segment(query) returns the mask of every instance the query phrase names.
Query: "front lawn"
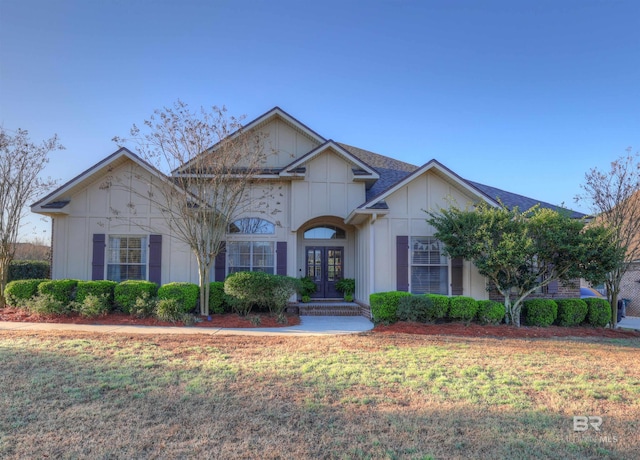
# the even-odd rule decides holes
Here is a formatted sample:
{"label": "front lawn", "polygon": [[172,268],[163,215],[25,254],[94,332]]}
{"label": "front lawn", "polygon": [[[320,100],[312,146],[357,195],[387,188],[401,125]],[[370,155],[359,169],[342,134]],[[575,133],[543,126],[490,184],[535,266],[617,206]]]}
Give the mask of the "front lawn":
{"label": "front lawn", "polygon": [[[640,448],[640,375],[638,339],[505,339],[370,333],[356,336],[312,337],[166,336],[108,335],[65,332],[1,332],[0,337],[0,458],[414,458],[635,458]],[[574,431],[573,416],[601,416],[600,430]]]}

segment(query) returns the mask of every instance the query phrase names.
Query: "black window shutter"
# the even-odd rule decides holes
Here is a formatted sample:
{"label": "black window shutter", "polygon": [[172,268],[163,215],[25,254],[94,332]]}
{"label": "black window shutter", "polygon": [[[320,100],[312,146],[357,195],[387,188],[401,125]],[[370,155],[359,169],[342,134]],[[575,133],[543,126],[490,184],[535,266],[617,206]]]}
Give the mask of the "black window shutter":
{"label": "black window shutter", "polygon": [[150,235],[149,242],[149,280],[161,286],[161,275],[162,253],[162,235]]}
{"label": "black window shutter", "polygon": [[409,251],[408,236],[396,236],[396,271],[397,291],[403,291],[408,292],[409,288]]}
{"label": "black window shutter", "polygon": [[559,290],[559,282],[556,280],[552,281],[547,285],[547,293],[550,294],[557,294]]}
{"label": "black window shutter", "polygon": [[220,250],[216,256],[214,264],[214,277],[215,281],[221,281],[221,282],[225,280],[226,270],[226,248],[223,242]]}
{"label": "black window shutter", "polygon": [[276,249],[276,274],[286,276],[287,272],[287,242],[277,242]]}
{"label": "black window shutter", "polygon": [[463,295],[463,258],[459,257],[451,259],[451,281],[452,295]]}
{"label": "black window shutter", "polygon": [[92,262],[92,280],[104,280],[105,249],[105,240],[106,242],[105,234],[93,234]]}

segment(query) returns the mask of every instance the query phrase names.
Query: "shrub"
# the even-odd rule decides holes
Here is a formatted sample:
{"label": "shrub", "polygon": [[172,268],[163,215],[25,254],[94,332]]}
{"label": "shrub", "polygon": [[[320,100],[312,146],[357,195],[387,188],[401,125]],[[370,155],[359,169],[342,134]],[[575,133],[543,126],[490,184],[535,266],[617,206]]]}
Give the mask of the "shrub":
{"label": "shrub", "polygon": [[557,299],[556,303],[558,307],[558,313],[556,323],[561,326],[569,327],[581,324],[586,318],[588,311],[588,306],[582,299]]}
{"label": "shrub", "polygon": [[533,299],[524,301],[524,305],[523,312],[526,324],[533,326],[539,326],[546,327],[551,325],[557,317],[558,308],[556,302],[550,299]]}
{"label": "shrub", "polygon": [[437,319],[441,319],[446,317],[449,311],[450,307],[450,300],[451,300],[448,296],[436,294],[426,294],[427,297],[432,301],[433,305],[433,310],[431,322]]}
{"label": "shrub", "polygon": [[66,279],[67,280],[51,280],[42,282],[38,286],[38,293],[44,295],[51,295],[54,299],[67,305],[74,299],[74,291],[79,281]]}
{"label": "shrub", "polygon": [[271,314],[277,316],[283,313],[287,305],[289,299],[295,294],[301,290],[302,285],[299,279],[291,277],[279,275],[271,275],[270,299],[268,305]]}
{"label": "shrub", "polygon": [[300,279],[301,283],[301,288],[300,293],[302,297],[309,297],[317,291],[317,286],[313,280],[309,277],[304,277]]}
{"label": "shrub", "polygon": [[432,321],[433,302],[426,296],[407,296],[399,298],[396,316],[401,321],[426,322]]}
{"label": "shrub", "polygon": [[157,292],[157,296],[159,300],[168,299],[175,299],[181,307],[183,312],[186,313],[192,312],[196,308],[199,298],[200,289],[198,285],[192,283],[182,282],[175,282],[162,285]]}
{"label": "shrub", "polygon": [[388,324],[397,321],[397,310],[399,301],[403,297],[411,296],[411,293],[400,291],[391,291],[389,292],[375,293],[370,295],[370,303],[373,322],[377,324],[382,323]]}
{"label": "shrub", "polygon": [[224,291],[224,282],[210,282],[209,302],[209,306],[211,312],[219,314],[231,311],[231,306],[229,303],[227,296]]}
{"label": "shrub", "polygon": [[505,314],[505,308],[503,304],[499,302],[491,300],[482,300],[478,302],[478,309],[476,317],[481,324],[491,324],[496,325],[502,322],[504,318]]}
{"label": "shrub", "polygon": [[355,279],[349,278],[343,278],[336,283],[336,290],[343,293],[345,297],[350,295],[351,296],[355,293]]}
{"label": "shrub", "polygon": [[136,299],[135,304],[131,308],[129,313],[134,316],[138,318],[145,318],[153,316],[156,314],[157,300],[153,298],[151,298],[148,292],[143,292],[141,296]]}
{"label": "shrub", "polygon": [[47,315],[65,315],[71,312],[71,304],[58,300],[51,294],[39,294],[32,298],[28,303],[28,309],[33,313]]}
{"label": "shrub", "polygon": [[15,307],[22,307],[28,301],[36,295],[38,291],[38,286],[41,282],[48,281],[44,279],[30,279],[28,280],[18,280],[9,282],[5,288],[5,294],[8,304]]}
{"label": "shrub", "polygon": [[30,260],[14,260],[9,264],[8,281],[35,279],[48,279],[50,275],[50,264],[48,261]]}
{"label": "shrub", "polygon": [[158,300],[156,310],[156,317],[162,321],[177,322],[182,320],[184,314],[182,306],[178,300],[174,298],[164,299]]}
{"label": "shrub", "polygon": [[81,302],[75,301],[75,309],[81,316],[91,318],[107,315],[111,308],[111,303],[107,295],[97,296],[93,294],[86,294]]}
{"label": "shrub", "polygon": [[114,290],[117,283],[113,281],[103,280],[98,280],[94,281],[78,281],[75,298],[76,302],[82,303],[86,297],[90,295],[98,297],[105,296],[110,306],[113,304],[114,294]]}
{"label": "shrub", "polygon": [[583,300],[588,305],[587,322],[588,324],[595,327],[605,327],[611,320],[611,305],[607,300],[593,297],[595,298],[587,298]]}
{"label": "shrub", "polygon": [[145,292],[150,298],[155,296],[157,291],[157,285],[153,282],[138,280],[129,280],[120,283],[115,286],[114,295],[115,304],[125,313],[129,313],[139,297],[143,297]]}
{"label": "shrub", "polygon": [[271,284],[270,275],[263,272],[236,272],[227,277],[224,283],[224,292],[229,295],[233,310],[240,315],[245,316],[249,313],[254,305],[261,307],[267,307],[269,302],[268,296]]}
{"label": "shrub", "polygon": [[455,296],[450,299],[449,318],[456,320],[461,320],[468,324],[472,320],[475,318],[478,308],[478,304],[476,300],[470,297],[462,296]]}

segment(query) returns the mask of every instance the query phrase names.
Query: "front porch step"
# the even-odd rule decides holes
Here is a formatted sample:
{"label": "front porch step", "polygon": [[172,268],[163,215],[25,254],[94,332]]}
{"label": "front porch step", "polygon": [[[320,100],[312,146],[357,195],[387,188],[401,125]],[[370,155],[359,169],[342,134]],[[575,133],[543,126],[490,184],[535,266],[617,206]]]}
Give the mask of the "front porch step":
{"label": "front porch step", "polygon": [[304,316],[361,316],[362,314],[360,305],[353,302],[334,302],[319,302],[299,303],[293,304],[290,306],[298,307],[299,315]]}

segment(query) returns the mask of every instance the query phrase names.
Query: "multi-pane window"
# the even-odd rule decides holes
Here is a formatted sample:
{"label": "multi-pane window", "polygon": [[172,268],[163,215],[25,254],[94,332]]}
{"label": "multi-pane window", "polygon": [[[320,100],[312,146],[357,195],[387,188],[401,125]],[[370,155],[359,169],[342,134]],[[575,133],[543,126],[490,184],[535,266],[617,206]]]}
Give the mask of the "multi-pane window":
{"label": "multi-pane window", "polygon": [[275,225],[272,223],[263,219],[252,217],[248,217],[246,218],[238,219],[229,225],[229,233],[234,234],[240,233],[241,234],[275,234]]}
{"label": "multi-pane window", "polygon": [[227,258],[228,274],[241,271],[259,271],[274,274],[274,242],[246,241],[229,241],[227,244]]}
{"label": "multi-pane window", "polygon": [[107,253],[107,279],[119,282],[127,280],[147,280],[147,263],[148,259],[147,252],[148,244],[146,236],[110,236],[108,240]]}
{"label": "multi-pane window", "polygon": [[335,226],[323,225],[325,226],[320,226],[314,227],[304,232],[304,239],[346,239],[346,234],[345,230]]}
{"label": "multi-pane window", "polygon": [[415,294],[421,294],[428,293],[448,295],[449,291],[448,270],[448,258],[442,253],[444,246],[439,240],[431,237],[412,237],[411,242],[411,292]]}

